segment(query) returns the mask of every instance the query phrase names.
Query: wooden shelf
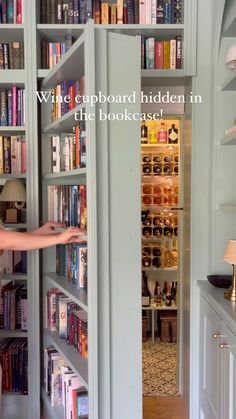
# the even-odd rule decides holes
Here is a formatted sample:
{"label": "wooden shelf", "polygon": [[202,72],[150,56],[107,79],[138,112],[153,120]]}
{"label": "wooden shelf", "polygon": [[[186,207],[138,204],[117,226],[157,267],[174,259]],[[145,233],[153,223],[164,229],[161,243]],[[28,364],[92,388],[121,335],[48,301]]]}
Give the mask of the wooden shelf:
{"label": "wooden shelf", "polygon": [[149,310],[147,311],[155,310],[159,311],[166,310],[170,310],[170,311],[174,310],[178,310],[178,307],[176,306],[156,306],[156,304],[151,304],[150,306],[146,307],[142,306],[142,310]]}
{"label": "wooden shelf", "polygon": [[3,223],[3,225],[5,228],[18,229],[25,229],[27,228],[27,224],[25,223]]}
{"label": "wooden shelf", "polygon": [[236,16],[232,15],[230,19],[228,19],[228,20],[223,28],[223,31],[222,36],[225,37],[236,37]]}
{"label": "wooden shelf", "polygon": [[159,147],[172,148],[178,148],[179,146],[179,144],[171,144],[167,143],[159,144],[161,143],[157,143],[155,144],[141,144],[141,148],[145,150],[147,149],[147,150],[151,149],[150,150],[154,148],[155,149],[157,147],[161,148]]}
{"label": "wooden shelf", "polygon": [[81,307],[84,311],[88,311],[87,300],[87,293],[82,289],[77,290],[76,285],[72,285],[70,281],[66,278],[62,276],[57,275],[57,274],[53,272],[51,273],[47,273],[44,275],[44,279],[51,282],[52,284],[63,292]]}
{"label": "wooden shelf", "polygon": [[37,32],[42,39],[47,40],[51,42],[62,42],[65,40],[65,36],[69,34],[73,35],[73,37],[79,37],[84,31],[85,25],[81,24],[38,24],[37,27]]}
{"label": "wooden shelf", "polygon": [[24,24],[0,24],[0,42],[6,42],[19,41],[23,41],[24,39]]}
{"label": "wooden shelf", "polygon": [[77,182],[77,178],[79,178],[84,183],[87,171],[87,169],[85,168],[80,168],[82,169],[77,169],[70,171],[65,172],[67,171],[57,173],[53,173],[49,174],[43,176],[43,180],[46,181],[54,181],[54,185],[55,183],[55,181],[61,182],[64,178],[66,181],[73,178],[73,182]]}
{"label": "wooden shelf", "polygon": [[235,131],[226,134],[223,138],[220,143],[222,144],[220,145],[236,145],[236,130],[233,130]]}
{"label": "wooden shelf", "polygon": [[6,69],[7,70],[0,70],[0,86],[3,87],[12,86],[12,83],[16,84],[18,86],[23,87],[25,83],[26,79],[26,74],[25,70],[14,69],[10,70]]}
{"label": "wooden shelf", "polygon": [[184,28],[184,24],[120,24],[106,24],[108,25],[94,24],[95,28],[101,28],[116,32],[117,33],[122,33],[128,35],[139,36],[143,35],[148,36],[157,36],[162,40],[166,39],[170,37],[175,37],[178,35],[182,35]]}
{"label": "wooden shelf", "polygon": [[14,135],[24,135],[25,133],[25,127],[19,126],[0,126],[0,135],[9,135],[7,136]]}
{"label": "wooden shelf", "polygon": [[43,133],[57,133],[61,131],[66,131],[71,132],[72,130],[72,126],[76,124],[75,117],[75,113],[80,111],[84,109],[85,105],[82,103],[70,111],[68,112],[60,118],[46,126],[43,131]]}
{"label": "wooden shelf", "polygon": [[26,174],[12,173],[14,174],[10,173],[12,174],[0,174],[0,179],[26,179],[27,175]]}
{"label": "wooden shelf", "polygon": [[27,280],[27,274],[15,273],[3,273],[1,274],[0,275],[0,280],[6,280],[19,281],[23,281]]}
{"label": "wooden shelf", "polygon": [[50,69],[41,69],[37,70],[37,77],[40,79],[46,78],[48,75],[50,71]]}
{"label": "wooden shelf", "polygon": [[51,332],[44,328],[44,340],[45,338],[44,344],[48,341],[63,355],[66,360],[68,364],[72,369],[79,377],[83,381],[83,385],[88,389],[88,360],[82,357],[79,353],[72,345],[68,345],[65,340],[60,339],[57,332]]}
{"label": "wooden shelf", "polygon": [[226,81],[222,84],[221,89],[223,91],[235,91],[236,89],[236,73],[233,69],[232,71],[232,74],[230,76],[227,81]]}
{"label": "wooden shelf", "polygon": [[29,396],[25,395],[21,395],[17,393],[3,393],[1,397],[0,408],[0,417],[3,419],[11,419],[15,418],[24,419],[28,418],[28,412]]}
{"label": "wooden shelf", "polygon": [[182,69],[171,70],[157,69],[151,69],[153,70],[146,69],[142,69],[141,72],[142,85],[145,86],[153,86],[157,84],[159,85],[157,86],[182,86],[186,84],[187,77],[185,77],[185,71]]}
{"label": "wooden shelf", "polygon": [[141,267],[141,270],[144,271],[151,271],[160,272],[173,271],[177,271],[178,269],[177,267],[165,268],[159,268],[151,267],[147,268]]}
{"label": "wooden shelf", "polygon": [[178,236],[173,236],[169,237],[163,236],[165,237],[155,238],[150,238],[150,240],[147,236],[147,238],[142,237],[142,242],[145,243],[155,243],[153,244],[160,242],[160,241],[173,240],[178,240]]}
{"label": "wooden shelf", "polygon": [[42,83],[42,87],[46,89],[52,88],[54,87],[63,81],[68,80],[80,80],[84,73],[84,35],[83,33],[67,52],[59,61],[48,74],[45,78]]}
{"label": "wooden shelf", "polygon": [[28,337],[28,333],[27,331],[15,330],[2,330],[1,328],[0,333],[0,337],[3,338],[9,337],[10,338],[20,338],[20,337],[24,338]]}
{"label": "wooden shelf", "polygon": [[41,391],[41,396],[44,403],[44,409],[47,411],[43,412],[46,418],[47,417],[49,419],[64,419],[64,411],[63,406],[58,406],[52,407],[51,404],[49,396],[46,392],[44,388],[42,388]]}
{"label": "wooden shelf", "polygon": [[220,209],[225,211],[236,212],[236,203],[234,204],[220,204],[219,207]]}

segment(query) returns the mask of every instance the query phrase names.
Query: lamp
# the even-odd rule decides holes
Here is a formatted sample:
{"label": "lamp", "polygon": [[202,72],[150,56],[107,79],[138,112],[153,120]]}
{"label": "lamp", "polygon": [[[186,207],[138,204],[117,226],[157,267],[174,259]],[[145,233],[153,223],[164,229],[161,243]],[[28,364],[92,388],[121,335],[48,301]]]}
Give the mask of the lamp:
{"label": "lamp", "polygon": [[0,195],[0,201],[9,202],[13,203],[12,204],[12,208],[10,208],[6,209],[6,217],[5,222],[11,223],[15,223],[19,221],[21,221],[21,211],[19,211],[23,208],[25,201],[26,203],[26,192],[24,184],[19,180],[17,179],[13,179],[15,180],[7,180]]}
{"label": "lamp", "polygon": [[226,58],[226,64],[229,69],[234,69],[236,72],[236,44],[232,44],[228,50]]}
{"label": "lamp", "polygon": [[233,273],[232,284],[226,292],[225,293],[223,298],[228,299],[234,302],[236,302],[236,240],[229,240],[224,255],[223,260],[233,265]]}

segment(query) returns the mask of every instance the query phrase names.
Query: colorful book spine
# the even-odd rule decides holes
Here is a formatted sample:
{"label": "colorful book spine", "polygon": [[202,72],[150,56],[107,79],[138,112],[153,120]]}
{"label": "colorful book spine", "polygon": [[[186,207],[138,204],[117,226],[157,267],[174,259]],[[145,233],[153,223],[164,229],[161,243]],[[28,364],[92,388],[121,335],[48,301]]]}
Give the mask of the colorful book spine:
{"label": "colorful book spine", "polygon": [[117,24],[123,24],[123,12],[124,4],[123,0],[117,0]]}
{"label": "colorful book spine", "polygon": [[156,14],[157,18],[157,24],[163,24],[164,22],[164,0],[157,0],[157,10]]}
{"label": "colorful book spine", "polygon": [[156,64],[155,62],[156,69],[163,69],[164,67],[164,60],[163,41],[157,41],[155,44],[156,48],[156,52],[155,54],[156,60]]}
{"label": "colorful book spine", "polygon": [[177,36],[176,39],[176,69],[181,69],[182,67],[182,40],[181,36]]}
{"label": "colorful book spine", "polygon": [[170,40],[170,68],[171,70],[175,70],[176,68],[176,40],[174,39],[172,40]]}
{"label": "colorful book spine", "polygon": [[170,42],[168,41],[163,41],[163,54],[164,58],[163,67],[165,69],[170,69]]}

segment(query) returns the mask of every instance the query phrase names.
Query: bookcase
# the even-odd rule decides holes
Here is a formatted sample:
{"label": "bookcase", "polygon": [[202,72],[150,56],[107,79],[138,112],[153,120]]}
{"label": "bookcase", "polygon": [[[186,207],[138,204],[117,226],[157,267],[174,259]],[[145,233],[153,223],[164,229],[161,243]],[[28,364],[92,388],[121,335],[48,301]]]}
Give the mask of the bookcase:
{"label": "bookcase", "polygon": [[[0,42],[8,42],[17,41],[24,42],[24,51],[25,65],[24,69],[18,70],[0,70],[0,89],[11,88],[13,84],[17,86],[25,89],[25,126],[0,126],[0,136],[24,135],[26,138],[26,163],[27,165],[25,174],[6,174],[1,175],[1,185],[5,180],[14,179],[21,179],[26,184],[26,204],[27,212],[26,223],[9,224],[5,224],[5,228],[13,228],[21,230],[30,229],[38,225],[38,217],[39,213],[38,188],[37,153],[37,143],[33,141],[34,131],[34,122],[32,116],[30,103],[32,94],[31,81],[31,65],[32,59],[30,39],[30,8],[25,7],[23,15],[23,24],[0,24]],[[24,332],[11,330],[0,330],[0,338],[11,337],[17,338],[22,337],[27,338],[28,344],[28,395],[22,395],[15,393],[3,393],[1,400],[1,416],[5,418],[18,417],[32,417],[35,411],[39,411],[39,400],[35,400],[34,397],[38,390],[37,384],[38,376],[34,371],[39,371],[40,366],[39,359],[39,313],[38,309],[39,305],[39,274],[38,251],[33,251],[28,253],[27,262],[27,274],[2,274],[0,281],[14,281],[15,284],[23,284],[27,286],[27,291],[29,304],[28,309],[28,330]]]}
{"label": "bookcase", "polygon": [[[122,397],[127,406],[127,413],[132,412],[137,419],[141,416],[141,404],[136,399],[141,393],[141,367],[127,378],[125,374],[130,366],[140,365],[140,352],[130,355],[119,350],[120,341],[124,339],[126,346],[141,348],[141,311],[137,306],[141,300],[139,283],[136,279],[140,277],[140,220],[129,217],[132,211],[140,215],[140,184],[135,175],[139,170],[140,138],[140,124],[133,121],[123,125],[109,122],[102,124],[97,120],[86,123],[87,151],[87,168],[51,174],[51,149],[50,138],[52,134],[71,131],[74,121],[74,111],[80,109],[81,105],[54,122],[50,122],[48,105],[44,104],[40,107],[34,91],[51,88],[66,78],[78,80],[78,74],[85,74],[86,94],[91,94],[99,90],[114,92],[129,92],[132,84],[138,92],[141,86],[159,86],[184,85],[187,77],[195,74],[196,12],[197,5],[195,0],[185,0],[184,24],[143,25],[139,24],[110,25],[86,24],[50,24],[40,23],[40,1],[33,0],[25,5],[23,25],[0,24],[0,36],[2,40],[25,39],[25,70],[1,70],[0,82],[7,86],[12,82],[26,86],[26,127],[4,127],[2,133],[25,133],[30,140],[27,150],[27,206],[30,210],[27,215],[27,228],[33,228],[47,219],[47,185],[77,185],[87,183],[88,231],[88,290],[87,301],[82,298],[80,293],[65,279],[58,277],[55,272],[56,249],[50,249],[43,252],[41,266],[38,252],[30,252],[28,263],[29,329],[28,333],[29,353],[29,394],[27,400],[20,398],[28,410],[29,418],[40,417],[40,394],[42,398],[46,417],[63,417],[61,408],[52,408],[40,380],[40,363],[43,347],[53,344],[66,359],[73,370],[78,374],[89,391],[89,417],[108,419],[119,416]],[[45,330],[44,305],[47,289],[57,287],[88,313],[88,329],[89,353],[88,361],[81,359],[76,352],[53,333]],[[182,70],[141,70],[140,59],[140,44],[137,36],[156,36],[162,40],[181,35],[183,40],[184,59]],[[41,41],[63,42],[66,34],[72,34],[76,41],[66,55],[51,71],[41,67]],[[135,336],[124,334],[128,314],[136,332]],[[117,104],[111,105],[103,104],[103,112],[124,110]],[[132,295],[131,301],[125,300],[120,308],[119,301],[123,300],[122,285],[127,291],[127,296]],[[129,202],[133,198],[129,208],[120,213],[120,202]],[[118,224],[123,223],[130,235],[124,238]],[[136,263],[134,270],[131,266],[127,256],[131,254]],[[122,388],[124,380],[130,388],[128,396]],[[121,62],[125,64],[121,80],[118,68]],[[109,74],[105,62],[109,62],[109,70],[114,72],[114,76]],[[125,139],[128,133],[132,140],[128,145]],[[139,103],[129,107],[137,112]],[[106,47],[111,44],[114,49],[107,53]],[[118,35],[123,36],[120,45],[116,39]],[[93,111],[86,103],[86,113]],[[17,395],[15,409],[19,407]],[[118,189],[116,179],[120,179]],[[22,419],[27,417],[25,412]]]}

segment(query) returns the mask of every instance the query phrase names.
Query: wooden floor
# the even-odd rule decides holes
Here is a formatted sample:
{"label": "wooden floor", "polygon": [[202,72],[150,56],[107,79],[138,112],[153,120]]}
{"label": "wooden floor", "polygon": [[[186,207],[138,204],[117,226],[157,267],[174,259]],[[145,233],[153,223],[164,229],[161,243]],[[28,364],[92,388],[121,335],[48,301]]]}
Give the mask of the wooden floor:
{"label": "wooden floor", "polygon": [[182,397],[167,397],[161,396],[163,397],[144,397],[143,400],[144,411],[143,412],[143,419],[188,419],[187,413],[184,405]]}

